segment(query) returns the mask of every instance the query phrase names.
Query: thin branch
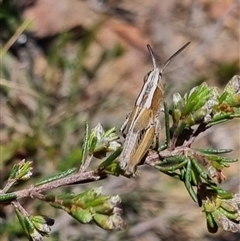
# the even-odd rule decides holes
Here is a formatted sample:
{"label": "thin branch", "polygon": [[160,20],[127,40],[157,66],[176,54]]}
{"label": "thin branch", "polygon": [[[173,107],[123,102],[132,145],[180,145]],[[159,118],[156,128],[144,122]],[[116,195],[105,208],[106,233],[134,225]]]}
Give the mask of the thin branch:
{"label": "thin branch", "polygon": [[86,160],[83,165],[82,164],[79,170],[79,173],[84,173],[90,164],[91,161],[93,157],[92,153],[91,155],[88,155]]}
{"label": "thin branch", "polygon": [[7,193],[8,190],[15,184],[15,180],[9,180],[5,186],[1,191],[0,189],[0,193]]}
{"label": "thin branch", "polygon": [[22,213],[22,215],[26,216],[27,217],[31,216],[30,215],[22,206],[18,201],[14,201],[10,203],[12,204],[12,205]]}
{"label": "thin branch", "polygon": [[105,176],[107,175],[100,175],[95,171],[88,171],[90,172],[72,174],[72,175],[47,183],[38,186],[34,186],[32,185],[22,190],[14,192],[16,195],[18,200],[23,198],[26,197],[34,197],[38,194],[35,193],[41,193],[50,190],[69,185],[85,183],[99,180],[107,177]]}
{"label": "thin branch", "polygon": [[199,125],[196,130],[191,136],[190,139],[184,142],[184,146],[189,147],[194,143],[196,139],[200,134],[201,133],[207,130],[208,128],[206,123],[203,123]]}

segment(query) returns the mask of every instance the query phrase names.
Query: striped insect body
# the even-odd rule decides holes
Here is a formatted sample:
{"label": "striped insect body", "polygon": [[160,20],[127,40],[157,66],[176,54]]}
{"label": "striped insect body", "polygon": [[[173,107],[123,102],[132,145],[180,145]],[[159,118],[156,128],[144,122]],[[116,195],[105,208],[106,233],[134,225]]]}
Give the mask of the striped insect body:
{"label": "striped insect body", "polygon": [[124,138],[125,138],[122,152],[119,158],[119,164],[121,169],[124,170],[125,174],[130,176],[134,174],[136,170],[137,165],[139,164],[150,148],[155,138],[159,136],[160,126],[159,116],[162,109],[165,86],[162,76],[163,71],[173,58],[176,56],[190,44],[190,42],[188,42],[168,59],[162,69],[157,68],[155,57],[150,45],[147,45],[148,50],[152,59],[153,69],[146,75],[144,79],[144,83],[140,92],[135,102],[134,108],[124,123],[121,129]]}

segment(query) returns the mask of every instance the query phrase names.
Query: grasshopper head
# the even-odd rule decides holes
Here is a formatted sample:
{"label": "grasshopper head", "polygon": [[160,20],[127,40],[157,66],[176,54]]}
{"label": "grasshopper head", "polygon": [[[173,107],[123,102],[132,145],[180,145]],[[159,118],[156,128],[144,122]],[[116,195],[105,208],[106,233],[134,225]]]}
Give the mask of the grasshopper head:
{"label": "grasshopper head", "polygon": [[[162,76],[162,74],[165,68],[168,66],[172,59],[173,59],[185,49],[191,42],[188,42],[178,50],[171,56],[168,58],[163,67],[159,72],[160,73],[158,74]],[[150,54],[152,61],[154,70],[155,69],[157,69],[156,62],[156,60],[152,49],[150,45],[148,44],[147,43],[147,47]],[[148,74],[151,73],[150,71]]]}

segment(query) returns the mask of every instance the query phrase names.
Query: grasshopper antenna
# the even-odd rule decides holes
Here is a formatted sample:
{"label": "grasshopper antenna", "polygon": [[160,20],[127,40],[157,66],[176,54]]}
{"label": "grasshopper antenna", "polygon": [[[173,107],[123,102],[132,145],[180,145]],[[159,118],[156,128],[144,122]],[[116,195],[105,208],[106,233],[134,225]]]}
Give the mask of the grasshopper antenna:
{"label": "grasshopper antenna", "polygon": [[148,44],[147,43],[147,47],[151,57],[154,69],[157,68],[156,64],[156,60],[152,49],[150,45]]}
{"label": "grasshopper antenna", "polygon": [[190,41],[188,42],[178,50],[171,56],[170,56],[166,62],[165,63],[161,71],[162,73],[163,71],[169,64],[173,58],[174,58],[184,50],[191,42]]}

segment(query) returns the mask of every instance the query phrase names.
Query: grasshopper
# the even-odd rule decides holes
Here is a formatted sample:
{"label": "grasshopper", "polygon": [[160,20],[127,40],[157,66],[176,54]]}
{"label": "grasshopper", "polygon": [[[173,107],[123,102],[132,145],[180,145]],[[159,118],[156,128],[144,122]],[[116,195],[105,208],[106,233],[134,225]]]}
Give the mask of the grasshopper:
{"label": "grasshopper", "polygon": [[163,72],[166,67],[174,57],[175,57],[187,47],[191,43],[188,42],[171,56],[165,63],[162,69],[159,69],[156,64],[156,62],[152,48],[148,44],[147,47],[152,60],[153,68],[144,78],[144,83],[140,92],[135,102],[134,107],[132,111],[129,115],[121,128],[121,133],[125,139],[122,152],[119,158],[119,164],[121,169],[129,176],[134,175],[137,166],[141,161],[147,153],[155,139],[155,137],[158,138],[161,127],[159,117],[162,108],[163,102],[164,92],[165,86],[165,82],[162,77]]}

